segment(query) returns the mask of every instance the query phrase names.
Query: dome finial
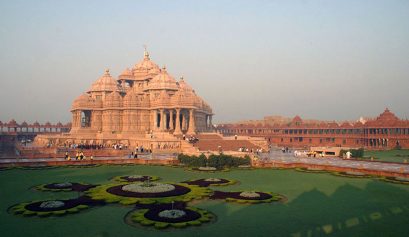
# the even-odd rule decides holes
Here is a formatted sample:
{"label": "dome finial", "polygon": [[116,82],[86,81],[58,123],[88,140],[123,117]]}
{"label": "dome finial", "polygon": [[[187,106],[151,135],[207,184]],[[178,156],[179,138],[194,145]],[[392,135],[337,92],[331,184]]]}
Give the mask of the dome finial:
{"label": "dome finial", "polygon": [[144,59],[149,59],[147,60],[151,59],[149,57],[149,52],[147,50],[147,46],[145,45],[143,45],[144,49]]}
{"label": "dome finial", "polygon": [[165,64],[162,68],[163,72],[166,72],[166,66]]}
{"label": "dome finial", "polygon": [[105,75],[109,75],[109,69],[107,69],[109,68],[105,69]]}
{"label": "dome finial", "polygon": [[182,77],[181,75],[180,80],[182,80],[183,82],[184,78],[183,75]]}

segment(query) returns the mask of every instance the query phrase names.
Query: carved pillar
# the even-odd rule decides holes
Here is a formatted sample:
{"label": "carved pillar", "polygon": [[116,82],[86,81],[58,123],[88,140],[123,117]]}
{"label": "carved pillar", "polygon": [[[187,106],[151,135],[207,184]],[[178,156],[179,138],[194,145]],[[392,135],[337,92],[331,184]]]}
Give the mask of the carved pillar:
{"label": "carved pillar", "polygon": [[174,124],[173,117],[173,109],[171,109],[170,112],[169,128],[169,130],[173,130],[174,129],[173,122]]}
{"label": "carved pillar", "polygon": [[166,123],[166,119],[164,111],[164,109],[160,109],[160,131],[165,131]]}
{"label": "carved pillar", "polygon": [[182,133],[185,129],[186,131],[186,117],[185,113],[182,113],[182,122],[181,127]]}
{"label": "carved pillar", "polygon": [[212,115],[209,115],[209,129],[212,130],[213,130],[212,117]]}
{"label": "carved pillar", "polygon": [[182,134],[180,120],[180,108],[177,108],[176,111],[176,124],[174,132],[174,135],[178,135]]}
{"label": "carved pillar", "polygon": [[192,135],[196,133],[195,117],[194,113],[194,109],[190,109],[189,112],[189,127],[187,132],[188,134],[192,134]]}

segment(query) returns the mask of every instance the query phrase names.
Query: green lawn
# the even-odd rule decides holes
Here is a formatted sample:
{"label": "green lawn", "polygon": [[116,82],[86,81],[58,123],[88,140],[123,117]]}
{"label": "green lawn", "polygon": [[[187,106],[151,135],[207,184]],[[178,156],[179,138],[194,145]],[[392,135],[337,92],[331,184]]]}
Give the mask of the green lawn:
{"label": "green lawn", "polygon": [[[338,177],[327,174],[304,173],[291,170],[274,170],[266,169],[223,172],[207,174],[185,171],[183,169],[157,166],[135,166],[131,167],[109,166],[102,166],[91,168],[60,168],[45,170],[26,170],[16,169],[0,171],[0,224],[1,236],[90,236],[171,236],[292,236],[409,236],[409,185],[396,185],[372,179],[359,179]],[[79,213],[60,217],[27,217],[17,216],[7,213],[8,207],[19,202],[67,197],[75,197],[77,193],[55,193],[34,191],[29,188],[42,183],[70,181],[94,183],[106,183],[111,176],[137,174],[156,175],[167,181],[180,181],[207,177],[226,178],[240,180],[239,184],[223,187],[217,187],[218,190],[255,190],[276,192],[288,196],[288,201],[284,204],[277,203],[248,205],[205,200],[193,205],[213,212],[218,217],[216,222],[197,227],[191,227],[181,230],[168,230],[160,231],[150,227],[132,227],[124,223],[123,217],[131,210],[132,206],[110,205],[92,208]]]}
{"label": "green lawn", "polygon": [[385,151],[365,151],[365,157],[374,157],[375,159],[376,160],[388,162],[404,162],[405,158],[408,162],[409,160],[409,150],[389,150]]}

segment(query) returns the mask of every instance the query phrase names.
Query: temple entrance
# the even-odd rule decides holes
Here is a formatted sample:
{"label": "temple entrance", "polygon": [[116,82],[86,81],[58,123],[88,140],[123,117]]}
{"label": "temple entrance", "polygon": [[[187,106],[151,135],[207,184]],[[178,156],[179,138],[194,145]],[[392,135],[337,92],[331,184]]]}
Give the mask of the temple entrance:
{"label": "temple entrance", "polygon": [[81,112],[81,127],[85,128],[86,127],[90,127],[91,125],[91,111],[89,110],[85,110]]}

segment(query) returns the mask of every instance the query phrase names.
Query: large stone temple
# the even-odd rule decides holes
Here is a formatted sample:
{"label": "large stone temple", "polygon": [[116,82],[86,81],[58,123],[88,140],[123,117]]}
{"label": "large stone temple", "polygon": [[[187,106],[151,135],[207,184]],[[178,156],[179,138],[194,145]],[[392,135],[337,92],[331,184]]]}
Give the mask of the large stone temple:
{"label": "large stone temple", "polygon": [[91,86],[87,91],[74,100],[71,110],[72,116],[72,127],[70,132],[62,135],[39,135],[36,140],[41,143],[62,144],[78,143],[99,144],[108,144],[121,143],[133,146],[143,145],[158,148],[165,146],[171,148],[179,148],[181,144],[177,142],[182,134],[191,135],[202,132],[209,132],[213,131],[212,118],[213,114],[211,108],[186,82],[183,78],[176,80],[168,73],[165,67],[161,68],[150,59],[149,53],[145,50],[143,59],[131,68],[126,69],[115,79],[108,70],[97,80]]}

